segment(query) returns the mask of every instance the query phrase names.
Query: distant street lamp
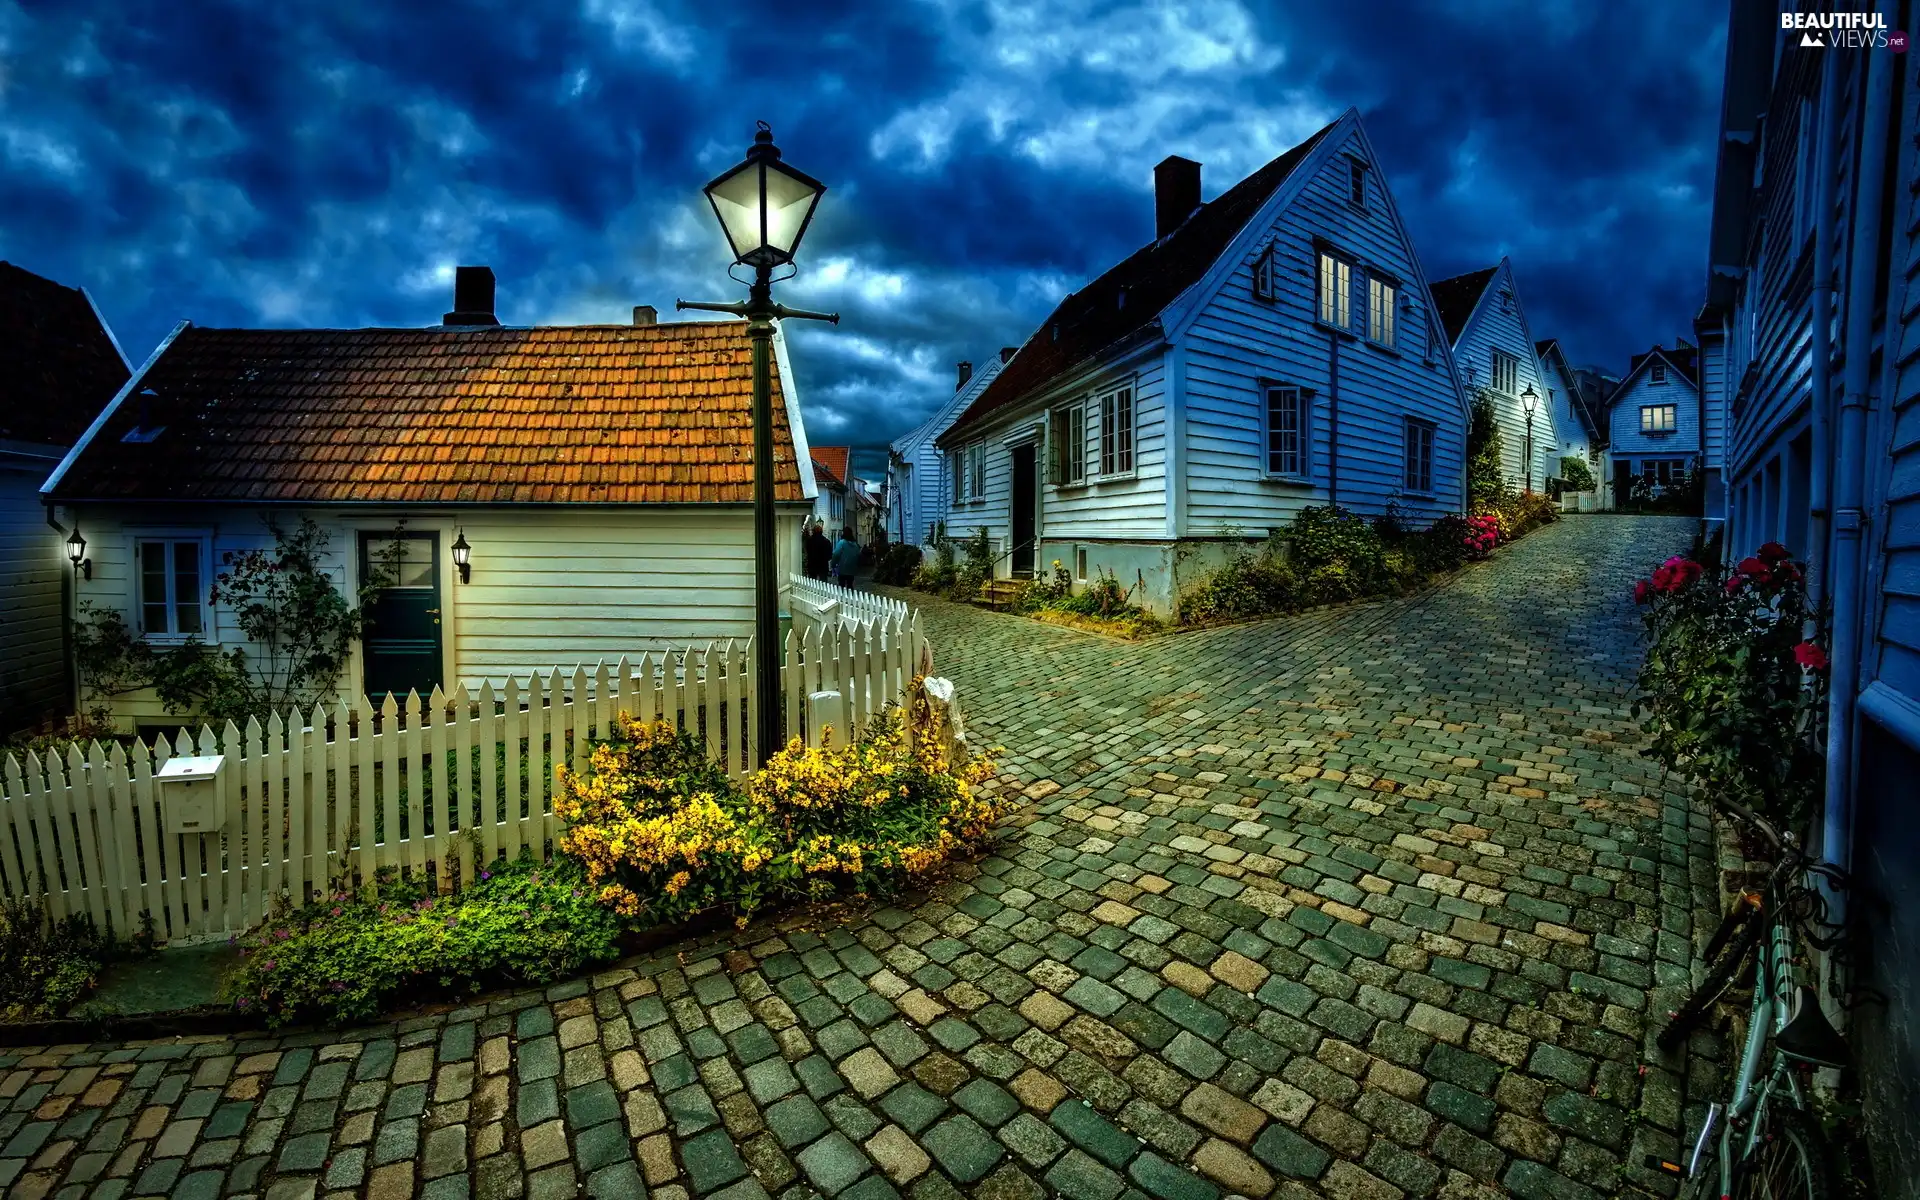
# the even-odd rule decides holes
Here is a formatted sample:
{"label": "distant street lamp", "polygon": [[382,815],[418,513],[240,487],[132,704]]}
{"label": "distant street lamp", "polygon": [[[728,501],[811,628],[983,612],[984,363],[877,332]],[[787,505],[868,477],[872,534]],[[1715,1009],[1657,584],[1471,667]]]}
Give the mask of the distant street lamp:
{"label": "distant street lamp", "polygon": [[1526,492],[1532,493],[1533,457],[1533,445],[1532,424],[1539,397],[1533,386],[1530,382],[1520,396],[1525,417]]}
{"label": "distant street lamp", "polygon": [[676,301],[676,308],[724,312],[747,318],[752,350],[752,413],[754,425],[755,651],[758,765],[763,765],[780,747],[782,730],[779,631],[774,522],[773,458],[769,366],[773,321],[777,318],[806,318],[838,323],[838,315],[789,309],[771,302],[772,268],[790,264],[826,186],[781,161],[768,124],[762,120],[744,160],[709,183],[704,190],[736,261],[755,270],[746,302],[722,303]]}

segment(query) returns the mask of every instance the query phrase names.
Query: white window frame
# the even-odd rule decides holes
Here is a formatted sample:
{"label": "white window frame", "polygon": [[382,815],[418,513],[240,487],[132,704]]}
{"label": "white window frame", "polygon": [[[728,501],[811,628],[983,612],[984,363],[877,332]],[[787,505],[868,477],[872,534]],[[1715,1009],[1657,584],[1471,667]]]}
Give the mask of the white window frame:
{"label": "white window frame", "polygon": [[[1640,433],[1645,434],[1667,434],[1675,432],[1677,428],[1677,404],[1672,403],[1640,405]],[[1664,425],[1654,416],[1659,413],[1665,413]]]}
{"label": "white window frame", "polygon": [[[142,529],[130,532],[131,601],[135,616],[135,625],[143,639],[153,644],[178,645],[196,638],[203,642],[213,642],[213,613],[208,598],[216,574],[212,562],[212,538],[209,531],[201,529]],[[174,628],[178,618],[177,575],[174,547],[182,543],[196,545],[199,557],[199,594],[196,598],[201,627],[197,633],[182,633]],[[168,629],[148,630],[143,546],[155,543],[166,544],[165,600]]]}
{"label": "white window frame", "polygon": [[[1310,481],[1312,476],[1313,410],[1311,389],[1276,381],[1261,383],[1261,453],[1262,471],[1267,478],[1292,482]],[[1291,411],[1295,446],[1291,452],[1294,469],[1288,470],[1285,457],[1289,451],[1275,446],[1275,438],[1290,431],[1277,427],[1275,411]]]}
{"label": "white window frame", "polygon": [[[1490,350],[1490,386],[1494,391],[1511,396],[1517,395],[1519,383],[1518,372],[1520,361],[1518,357],[1505,350],[1495,347]],[[1502,387],[1503,375],[1507,386]]]}
{"label": "white window frame", "polygon": [[1353,261],[1325,246],[1316,247],[1317,259],[1315,313],[1317,322],[1344,331],[1352,331]]}
{"label": "white window frame", "polygon": [[968,497],[967,492],[966,447],[960,447],[951,452],[947,457],[952,474],[951,489],[952,503],[956,505],[967,503]]}
{"label": "white window frame", "polygon": [[1663,362],[1655,361],[1649,365],[1649,386],[1663,386],[1667,383],[1666,366]]}
{"label": "white window frame", "polygon": [[1050,413],[1048,425],[1049,459],[1049,482],[1056,487],[1075,487],[1084,485],[1087,480],[1087,405],[1083,399],[1055,407]]}
{"label": "white window frame", "polygon": [[985,499],[985,457],[986,446],[984,442],[975,442],[967,447],[967,462],[969,481],[969,502],[977,502]]}
{"label": "white window frame", "polygon": [[1270,242],[1256,256],[1252,269],[1252,292],[1256,299],[1271,302],[1277,298],[1274,277],[1276,252],[1274,243]]}
{"label": "white window frame", "polygon": [[1434,422],[1409,416],[1403,421],[1403,485],[1408,493],[1425,496],[1434,494],[1435,456],[1438,429]]}
{"label": "white window frame", "polygon": [[1398,284],[1381,276],[1369,273],[1367,277],[1368,287],[1367,337],[1371,342],[1386,348],[1395,348],[1397,335],[1395,306],[1398,300]]}
{"label": "white window frame", "polygon": [[1097,391],[1088,406],[1098,414],[1097,457],[1087,473],[1103,479],[1132,477],[1137,469],[1137,391],[1134,378]]}

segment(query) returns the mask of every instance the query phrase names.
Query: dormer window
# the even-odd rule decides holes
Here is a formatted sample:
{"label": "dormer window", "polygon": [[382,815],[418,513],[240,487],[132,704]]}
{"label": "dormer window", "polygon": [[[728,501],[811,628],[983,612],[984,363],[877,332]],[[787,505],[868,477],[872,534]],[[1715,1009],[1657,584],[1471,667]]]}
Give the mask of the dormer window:
{"label": "dormer window", "polygon": [[1252,284],[1254,297],[1261,300],[1272,301],[1276,298],[1274,274],[1275,246],[1270,242],[1256,257],[1252,270]]}

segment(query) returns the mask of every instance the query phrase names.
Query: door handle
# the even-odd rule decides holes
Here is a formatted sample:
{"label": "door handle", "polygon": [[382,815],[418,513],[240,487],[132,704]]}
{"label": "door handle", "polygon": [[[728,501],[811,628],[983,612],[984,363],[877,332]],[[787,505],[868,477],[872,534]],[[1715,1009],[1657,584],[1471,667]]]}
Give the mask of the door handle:
{"label": "door handle", "polygon": [[439,616],[442,611],[438,608],[433,608],[424,610],[428,615]]}

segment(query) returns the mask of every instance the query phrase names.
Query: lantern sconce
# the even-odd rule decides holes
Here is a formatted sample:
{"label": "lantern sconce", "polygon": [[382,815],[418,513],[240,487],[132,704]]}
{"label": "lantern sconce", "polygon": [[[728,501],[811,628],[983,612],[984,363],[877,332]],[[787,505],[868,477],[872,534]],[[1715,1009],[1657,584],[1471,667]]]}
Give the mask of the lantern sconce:
{"label": "lantern sconce", "polygon": [[76,524],[66,541],[69,558],[77,574],[81,575],[87,581],[91,581],[91,560],[85,554],[87,543]]}
{"label": "lantern sconce", "polygon": [[471,547],[466,540],[462,528],[451,548],[453,558],[463,584],[469,583],[471,576]]}

